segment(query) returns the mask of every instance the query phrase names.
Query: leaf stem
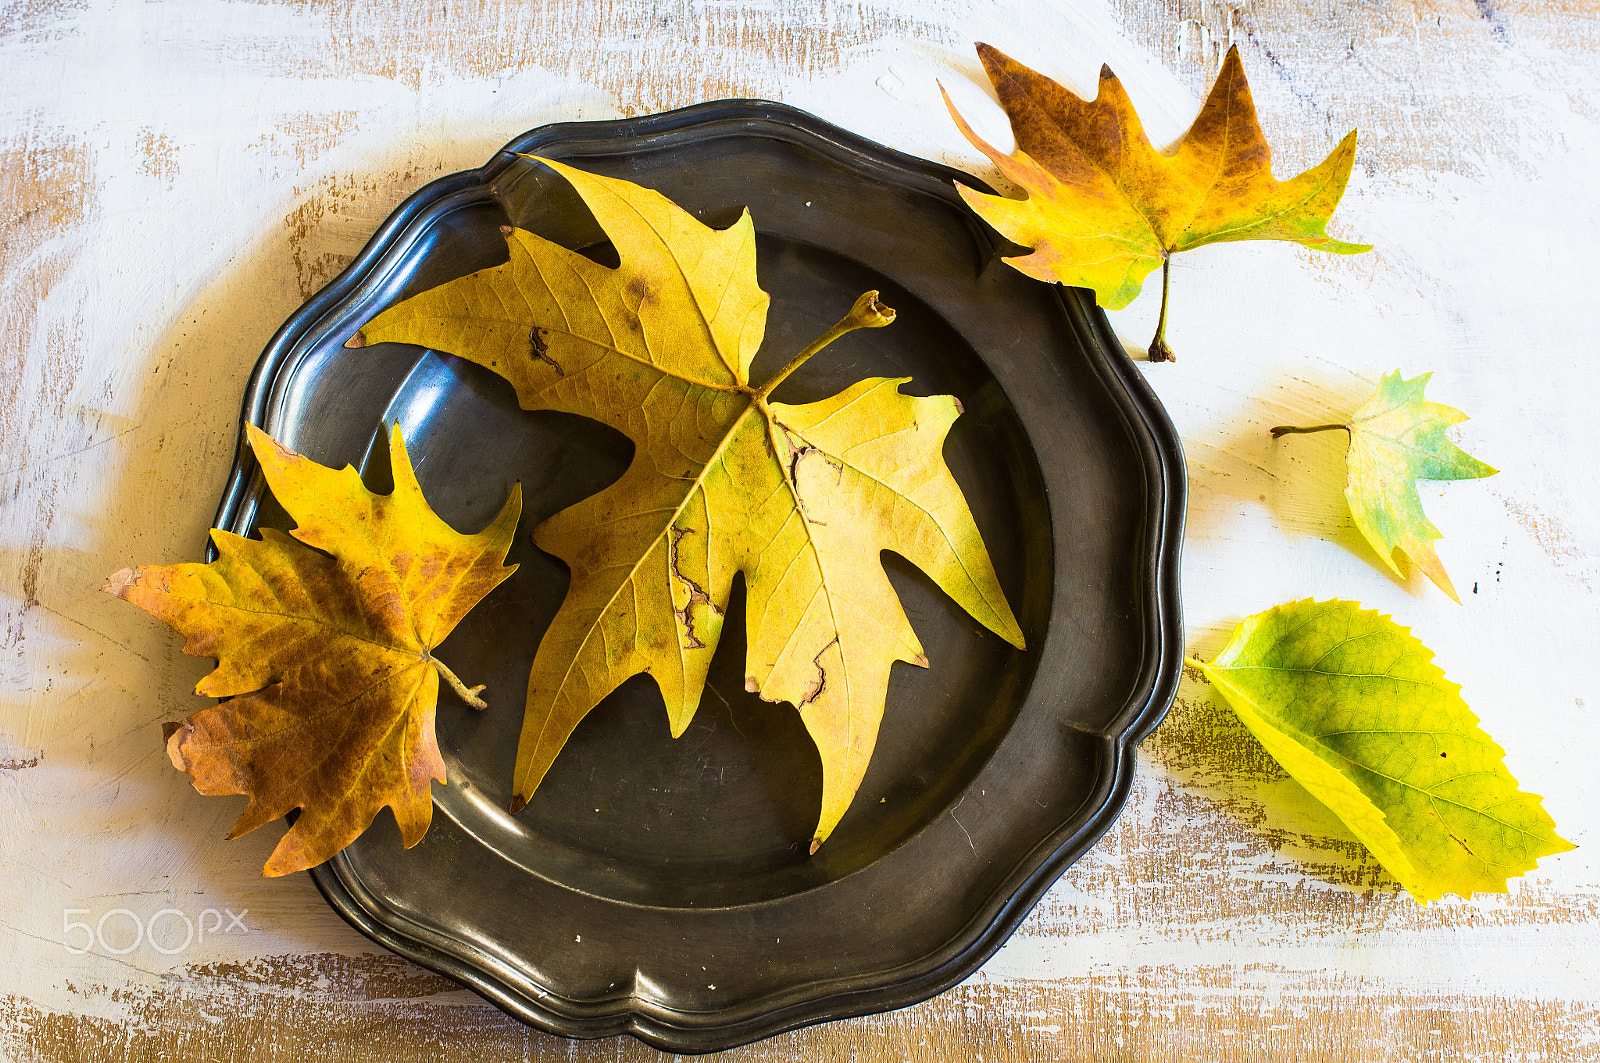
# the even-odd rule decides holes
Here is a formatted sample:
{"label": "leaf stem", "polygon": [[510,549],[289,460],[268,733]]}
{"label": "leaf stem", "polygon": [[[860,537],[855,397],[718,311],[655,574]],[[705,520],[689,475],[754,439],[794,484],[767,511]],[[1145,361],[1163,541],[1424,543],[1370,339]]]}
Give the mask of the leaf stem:
{"label": "leaf stem", "polygon": [[1278,438],[1286,434],[1308,434],[1333,430],[1342,430],[1349,431],[1349,425],[1337,423],[1308,426],[1277,426],[1270,429],[1270,433],[1273,438]]}
{"label": "leaf stem", "polygon": [[1148,348],[1148,360],[1154,362],[1175,361],[1175,354],[1167,344],[1164,337],[1168,305],[1170,265],[1171,258],[1170,253],[1165,253],[1162,265],[1162,298],[1156,332]]}
{"label": "leaf stem", "polygon": [[1206,663],[1199,660],[1185,655],[1182,659],[1185,665],[1192,668],[1203,671]]}
{"label": "leaf stem", "polygon": [[805,348],[755,393],[759,400],[765,400],[779,384],[814,355],[844,334],[859,328],[874,328],[886,326],[895,319],[896,311],[878,302],[878,291],[872,290],[860,296],[848,314]]}
{"label": "leaf stem", "polygon": [[430,655],[429,659],[438,671],[458,696],[470,706],[476,709],[486,709],[486,703],[477,695],[486,688],[482,684],[468,689],[464,684],[449,667],[437,658]]}

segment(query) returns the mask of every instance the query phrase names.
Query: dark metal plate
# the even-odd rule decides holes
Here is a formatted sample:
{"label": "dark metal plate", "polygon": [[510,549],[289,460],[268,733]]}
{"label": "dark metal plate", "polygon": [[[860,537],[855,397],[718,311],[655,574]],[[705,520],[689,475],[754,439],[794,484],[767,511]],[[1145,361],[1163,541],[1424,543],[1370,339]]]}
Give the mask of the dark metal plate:
{"label": "dark metal plate", "polygon": [[[1003,942],[1051,883],[1112,822],[1129,789],[1133,748],[1171,703],[1181,662],[1177,561],[1185,495],[1182,456],[1172,425],[1084,293],[1031,282],[1000,263],[992,238],[952,191],[956,172],[879,147],[780,104],[721,102],[637,120],[546,127],[521,136],[482,168],[437,180],[402,204],[349,269],[285,323],[261,359],[246,398],[245,417],[320,462],[360,464],[374,489],[387,489],[380,426],[398,420],[432,505],[463,531],[483,527],[519,479],[528,505],[511,559],[522,567],[463,622],[439,655],[470,683],[487,682],[490,708],[479,715],[443,696],[436,729],[450,772],[426,840],[407,853],[386,813],[357,843],[311,875],[340,915],[378,943],[469,985],[521,1020],[573,1037],[630,1033],[670,1051],[718,1050],[803,1024],[908,1005],[965,979]],[[933,667],[896,667],[876,756],[851,811],[815,858],[805,855],[820,795],[820,764],[795,712],[743,692],[742,592],[737,589],[707,693],[688,733],[672,741],[656,688],[643,676],[624,685],[584,721],[525,812],[506,814],[526,676],[538,638],[566,592],[566,568],[530,544],[535,523],[608,484],[625,468],[632,444],[599,424],[561,414],[521,412],[504,380],[452,356],[391,344],[350,351],[341,343],[378,310],[399,298],[505,259],[499,227],[510,222],[605,259],[605,238],[565,182],[513,152],[539,152],[655,188],[718,227],[750,208],[758,231],[761,284],[774,296],[767,337],[751,376],[760,382],[872,287],[899,313],[893,327],[847,336],[807,364],[777,394],[790,403],[825,397],[868,375],[912,376],[908,391],[956,394],[966,407],[945,447],[1030,644],[1020,653],[978,626],[907,562],[883,557]],[[216,523],[237,532],[284,522],[242,452]]]}

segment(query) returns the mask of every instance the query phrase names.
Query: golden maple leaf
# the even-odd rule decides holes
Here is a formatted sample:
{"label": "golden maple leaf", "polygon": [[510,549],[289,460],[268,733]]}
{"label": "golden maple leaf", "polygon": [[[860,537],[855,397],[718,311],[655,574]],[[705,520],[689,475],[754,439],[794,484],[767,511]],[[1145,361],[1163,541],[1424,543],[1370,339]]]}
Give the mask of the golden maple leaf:
{"label": "golden maple leaf", "polygon": [[886,549],[912,560],[976,619],[1020,648],[1024,641],[961,492],[941,457],[944,437],[962,408],[953,397],[902,395],[899,379],[866,379],[828,400],[796,406],[770,400],[773,388],[818,350],[852,328],[887,325],[894,315],[868,292],[841,322],[760,387],[749,383],[749,367],[764,334],[768,297],[757,284],[755,234],[748,211],[728,230],[712,230],[656,192],[540,159],[571,182],[614,243],[620,262],[613,270],[528,232],[506,228],[510,261],[415,296],[379,314],[352,343],[393,341],[426,345],[483,364],[511,381],[523,408],[577,413],[615,427],[637,444],[631,464],[616,483],[542,523],[534,541],[571,567],[570,590],[535,653],[515,774],[512,810],[523,807],[582,718],[625,679],[648,672],[662,692],[673,736],[682,735],[699,704],[735,575],[742,573],[747,586],[747,690],[797,706],[822,759],[824,792],[812,852],[840,820],[859,786],[875,743],[893,661],[928,664],[879,559]]}
{"label": "golden maple leaf", "polygon": [[432,820],[431,782],[447,779],[433,729],[440,676],[477,709],[479,687],[468,690],[432,652],[474,605],[516,569],[502,566],[520,514],[520,487],[488,527],[476,535],[460,535],[433,513],[424,499],[396,425],[390,441],[394,491],[381,497],[367,491],[353,467],[333,471],[287,449],[250,424],[249,439],[275,497],[298,523],[292,536],[262,528],[260,541],[213,529],[218,559],[212,563],[135,567],[115,574],[104,589],[150,612],[186,636],[185,653],[218,659],[217,668],[197,684],[196,694],[231,699],[193,714],[168,737],[168,755],[203,794],[247,794],[251,801],[229,835],[235,838],[298,807],[302,812],[266,862],[265,874],[280,875],[318,865],[354,840],[385,805],[392,808],[405,846],[418,843]]}
{"label": "golden maple leaf", "polygon": [[1371,248],[1327,237],[1324,229],[1345,188],[1354,158],[1356,131],[1350,132],[1322,163],[1283,183],[1272,178],[1270,149],[1261,131],[1236,46],[1229,49],[1222,70],[1192,126],[1170,156],[1154,150],[1119,79],[1102,66],[1098,96],[1088,101],[982,42],[977,50],[1013,130],[1017,150],[1008,156],[976,135],[945,94],[946,105],[964,135],[1027,195],[1019,200],[957,186],[966,203],[1004,237],[1033,251],[1004,261],[1033,278],[1092,289],[1100,306],[1120,310],[1139,293],[1144,278],[1159,265],[1163,267],[1162,317],[1149,354],[1153,361],[1172,357],[1164,341],[1169,256],[1210,243],[1260,239],[1283,240],[1338,254],[1361,253]]}

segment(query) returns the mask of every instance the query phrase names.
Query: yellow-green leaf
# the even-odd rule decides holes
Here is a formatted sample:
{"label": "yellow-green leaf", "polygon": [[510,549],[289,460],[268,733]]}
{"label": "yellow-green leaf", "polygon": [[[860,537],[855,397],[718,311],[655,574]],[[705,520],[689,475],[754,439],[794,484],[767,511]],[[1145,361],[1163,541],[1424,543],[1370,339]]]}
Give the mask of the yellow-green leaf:
{"label": "yellow-green leaf", "polygon": [[1538,796],[1522,792],[1503,764],[1504,751],[1478,727],[1478,720],[1420,642],[1387,617],[1350,601],[1302,601],[1278,606],[1243,620],[1222,652],[1211,663],[1194,662],[1261,743],[1295,780],[1332,810],[1416,899],[1424,903],[1450,893],[1507,892],[1507,880],[1535,867],[1539,858],[1574,848],[1558,835]]}
{"label": "yellow-green leaf", "polygon": [[524,409],[561,410],[603,421],[635,441],[634,459],[617,483],[547,520],[534,534],[538,545],[570,565],[570,590],[534,656],[515,775],[513,809],[523,807],[584,715],[627,678],[647,672],[661,689],[673,735],[682,734],[698,706],[735,575],[742,573],[747,587],[747,689],[796,706],[822,757],[823,794],[813,851],[838,823],[858,787],[875,743],[893,661],[928,663],[881,565],[880,551],[892,550],[915,563],[977,620],[1020,647],[1023,639],[967,506],[941,455],[945,435],[962,408],[952,396],[916,397],[899,392],[903,379],[866,379],[830,399],[797,407],[770,400],[773,387],[822,345],[855,327],[887,325],[894,315],[869,292],[842,322],[761,387],[749,381],[749,366],[764,334],[768,298],[756,281],[754,228],[748,213],[727,230],[712,230],[652,190],[545,161],[573,185],[617,248],[619,266],[610,269],[529,232],[507,229],[509,261],[418,295],[383,312],[361,329],[364,341],[418,343],[474,361],[509,379]]}
{"label": "yellow-green leaf", "polygon": [[230,699],[191,715],[168,736],[168,755],[205,795],[246,794],[251,799],[229,836],[238,837],[299,807],[302,811],[263,869],[270,876],[317,866],[354,840],[384,806],[391,807],[407,848],[419,842],[431,822],[433,781],[447,781],[433,726],[441,675],[475,708],[484,706],[432,653],[468,611],[517,567],[503,566],[521,510],[519,488],[489,527],[471,536],[454,531],[427,506],[396,425],[391,438],[392,494],[369,493],[352,467],[331,470],[287,449],[250,424],[249,440],[273,494],[297,523],[291,537],[267,528],[258,541],[215,529],[216,562],[128,568],[112,576],[105,589],[164,621],[188,638],[183,652],[218,659],[217,668],[198,683],[195,693]]}
{"label": "yellow-green leaf", "polygon": [[1423,510],[1416,484],[1417,479],[1451,480],[1492,476],[1497,470],[1468,455],[1447,438],[1446,429],[1467,418],[1460,410],[1424,399],[1423,392],[1431,373],[1404,380],[1398,370],[1384,376],[1373,394],[1344,425],[1322,425],[1309,428],[1281,427],[1271,429],[1274,436],[1343,427],[1349,434],[1346,496],[1356,527],[1395,574],[1404,577],[1400,562],[1410,561],[1456,601],[1460,600],[1432,544],[1442,537]]}

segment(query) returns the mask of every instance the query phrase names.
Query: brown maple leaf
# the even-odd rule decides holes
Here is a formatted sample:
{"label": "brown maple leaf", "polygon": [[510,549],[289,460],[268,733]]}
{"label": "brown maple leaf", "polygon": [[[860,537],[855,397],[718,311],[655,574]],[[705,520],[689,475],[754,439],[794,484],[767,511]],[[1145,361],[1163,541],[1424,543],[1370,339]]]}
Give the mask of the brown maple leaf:
{"label": "brown maple leaf", "polygon": [[446,779],[433,728],[440,676],[475,708],[484,705],[432,652],[471,608],[516,569],[503,566],[520,513],[520,487],[486,530],[474,535],[458,534],[427,507],[397,426],[390,437],[394,492],[381,496],[369,493],[352,467],[334,471],[288,450],[251,425],[249,439],[275,497],[298,523],[292,536],[262,528],[260,541],[213,529],[219,557],[214,563],[135,567],[113,575],[104,589],[150,612],[186,636],[185,653],[216,658],[219,666],[196,686],[197,694],[231,699],[191,715],[168,737],[168,755],[203,794],[247,794],[251,801],[229,835],[233,839],[296,808],[303,810],[267,861],[265,874],[280,875],[318,865],[354,840],[385,805],[392,808],[405,846],[418,843],[432,820],[431,782]]}

